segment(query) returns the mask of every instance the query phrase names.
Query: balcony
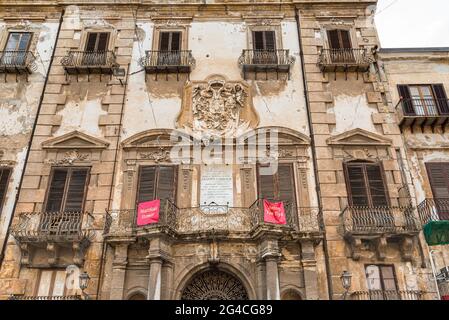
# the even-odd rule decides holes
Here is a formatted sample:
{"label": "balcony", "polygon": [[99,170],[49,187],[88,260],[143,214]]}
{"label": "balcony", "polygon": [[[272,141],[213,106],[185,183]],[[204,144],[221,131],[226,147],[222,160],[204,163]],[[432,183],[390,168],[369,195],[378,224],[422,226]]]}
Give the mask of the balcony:
{"label": "balcony", "polygon": [[28,51],[0,51],[0,73],[4,73],[29,74],[36,70],[37,66],[35,63],[35,58],[32,52]]}
{"label": "balcony", "polygon": [[156,51],[146,51],[146,55],[140,60],[140,64],[144,67],[147,74],[170,73],[190,73],[195,65],[195,60],[192,55],[191,50],[171,51]]}
{"label": "balcony", "polygon": [[426,199],[418,205],[418,212],[420,221],[423,227],[424,235],[428,244],[431,245],[440,245],[449,244],[449,199]]}
{"label": "balcony", "polygon": [[350,294],[350,300],[425,300],[425,296],[423,292],[419,291],[407,291],[385,290],[372,290],[368,291],[357,291]]}
{"label": "balcony", "polygon": [[344,72],[348,72],[352,71],[357,72],[365,72],[369,70],[371,64],[375,61],[375,57],[371,51],[367,49],[354,49],[323,49],[319,52],[319,56],[318,65],[322,72],[336,72],[340,71]]}
{"label": "balcony", "polygon": [[449,123],[449,113],[440,110],[439,106],[447,101],[440,99],[403,99],[402,97],[396,107],[399,119],[399,125],[401,129],[408,127],[421,126],[422,129],[427,126],[431,127],[433,130],[436,126],[440,126],[443,128]]}
{"label": "balcony", "polygon": [[73,263],[80,265],[83,260],[84,249],[89,245],[93,234],[92,226],[93,216],[88,213],[74,212],[23,212],[18,215],[18,223],[14,224],[11,229],[11,233],[19,244],[22,252],[22,264],[28,265],[33,264],[32,252],[46,250],[49,257],[48,264],[52,265],[57,263],[60,256],[69,255]]}
{"label": "balcony", "polygon": [[15,295],[11,295],[8,300],[52,300],[56,301],[69,300],[82,300],[82,297],[78,295],[58,296],[31,296]]}
{"label": "balcony", "polygon": [[279,73],[289,73],[290,69],[294,62],[295,58],[289,54],[289,50],[282,49],[274,50],[263,50],[245,49],[239,58],[238,62],[242,69],[246,80],[246,74],[249,72],[265,72],[266,74],[269,72],[276,72],[278,78]]}
{"label": "balcony", "polygon": [[99,52],[93,51],[76,51],[72,50],[67,53],[67,55],[61,59],[61,63],[65,70],[67,74],[112,74],[114,68],[118,67],[118,66],[114,52],[110,51],[103,51]]}
{"label": "balcony", "polygon": [[304,237],[321,236],[319,217],[321,211],[317,208],[300,208],[301,215],[298,219],[298,209],[294,206],[286,206],[287,225],[277,225],[265,223],[263,219],[263,203],[259,199],[249,208],[241,208],[218,205],[211,205],[187,208],[179,208],[167,199],[161,206],[158,223],[137,227],[136,220],[137,215],[135,210],[113,210],[108,213],[107,224],[105,230],[105,236],[112,239],[146,236],[163,233],[179,238],[185,239],[214,237],[235,238],[246,238],[258,235],[262,232],[291,233],[299,234]]}
{"label": "balcony", "polygon": [[406,261],[410,260],[413,246],[413,237],[417,235],[420,229],[418,221],[415,219],[413,207],[375,207],[347,206],[341,214],[343,231],[345,239],[349,242],[352,252],[352,258],[357,261],[361,256],[362,250],[364,247],[362,241],[368,241],[372,242],[380,259],[384,258],[388,244],[387,239],[398,241],[400,250],[403,258]]}

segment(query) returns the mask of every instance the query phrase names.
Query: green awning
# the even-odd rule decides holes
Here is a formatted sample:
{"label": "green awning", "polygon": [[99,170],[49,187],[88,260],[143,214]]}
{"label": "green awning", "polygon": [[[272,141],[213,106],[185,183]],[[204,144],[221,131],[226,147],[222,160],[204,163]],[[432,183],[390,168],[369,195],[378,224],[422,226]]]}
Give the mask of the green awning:
{"label": "green awning", "polygon": [[423,230],[427,244],[430,245],[442,245],[449,244],[449,221],[431,221],[424,226]]}

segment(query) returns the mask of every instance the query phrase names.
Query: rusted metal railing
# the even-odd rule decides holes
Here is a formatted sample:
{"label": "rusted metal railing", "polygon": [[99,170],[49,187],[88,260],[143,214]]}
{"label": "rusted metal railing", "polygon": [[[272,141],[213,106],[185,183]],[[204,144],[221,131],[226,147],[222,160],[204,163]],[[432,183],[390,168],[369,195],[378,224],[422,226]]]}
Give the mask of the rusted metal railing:
{"label": "rusted metal railing", "polygon": [[191,50],[167,51],[163,51],[151,50],[146,52],[145,56],[140,61],[141,65],[146,68],[157,67],[183,67],[190,68],[195,65],[195,60],[192,54]]}
{"label": "rusted metal railing", "polygon": [[32,52],[28,51],[21,51],[15,50],[17,51],[0,51],[0,72],[12,72],[16,71],[19,72],[23,70],[30,72],[36,70],[35,57]]}
{"label": "rusted metal railing", "polygon": [[265,65],[272,66],[289,66],[293,64],[295,60],[294,57],[289,54],[289,50],[283,49],[270,50],[266,50],[244,49],[239,59],[239,65],[245,66],[252,65],[257,65],[261,66]]}
{"label": "rusted metal railing", "polygon": [[90,213],[84,212],[23,212],[18,215],[19,222],[13,226],[11,232],[14,237],[20,242],[37,242],[46,241],[57,242],[80,241],[90,239],[92,235],[92,227],[93,217]]}
{"label": "rusted metal railing", "polygon": [[56,296],[31,296],[15,295],[11,295],[8,300],[82,300],[82,297],[79,295]]}
{"label": "rusted metal railing", "polygon": [[431,221],[449,220],[449,198],[447,199],[426,199],[418,205],[417,210],[418,208],[418,213],[421,224],[424,225]]}
{"label": "rusted metal railing", "polygon": [[416,98],[411,98],[407,99],[401,98],[397,106],[402,106],[402,111],[404,116],[427,117],[428,116],[433,117],[443,115],[449,115],[449,112],[443,111],[445,110],[440,110],[440,105],[447,104],[449,105],[449,100],[432,98],[428,99]]}
{"label": "rusted metal railing", "polygon": [[367,234],[374,233],[383,233],[388,232],[393,233],[414,232],[419,230],[418,225],[413,212],[413,207],[399,207],[377,206],[373,207],[367,206],[348,206],[343,211],[341,215],[344,229],[345,232],[354,233],[363,233]]}
{"label": "rusted metal railing", "polygon": [[370,290],[368,291],[358,291],[351,293],[350,298],[352,300],[424,300],[425,296],[422,291],[404,290],[406,291],[388,290]]}
{"label": "rusted metal railing", "polygon": [[113,51],[88,51],[70,50],[61,60],[61,64],[66,68],[79,68],[102,69],[109,69],[113,68],[117,66],[116,57]]}
{"label": "rusted metal railing", "polygon": [[349,65],[354,66],[368,66],[375,61],[374,56],[370,50],[363,48],[349,48],[347,49],[322,49],[319,54],[319,58],[318,65],[324,67],[341,66],[345,66]]}

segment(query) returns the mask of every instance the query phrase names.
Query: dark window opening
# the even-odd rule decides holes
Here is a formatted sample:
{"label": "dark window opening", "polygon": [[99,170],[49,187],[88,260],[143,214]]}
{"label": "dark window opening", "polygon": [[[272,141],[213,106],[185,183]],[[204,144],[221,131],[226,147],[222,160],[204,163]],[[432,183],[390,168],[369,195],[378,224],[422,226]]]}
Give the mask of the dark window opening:
{"label": "dark window opening", "polygon": [[0,215],[1,213],[6,196],[8,185],[10,175],[12,170],[9,168],[4,168],[0,169]]}
{"label": "dark window opening", "polygon": [[259,199],[265,199],[271,201],[283,201],[288,203],[295,204],[296,202],[294,179],[293,164],[278,164],[278,169],[276,173],[272,175],[262,175],[260,172],[260,165],[258,168],[258,191]]}
{"label": "dark window opening", "polygon": [[276,36],[275,31],[253,31],[253,47],[254,51],[253,62],[255,64],[277,64],[278,60],[276,49]]}
{"label": "dark window opening", "polygon": [[137,203],[159,199],[163,200],[167,199],[173,202],[175,201],[176,189],[176,166],[142,166],[139,171],[139,176],[137,196]]}

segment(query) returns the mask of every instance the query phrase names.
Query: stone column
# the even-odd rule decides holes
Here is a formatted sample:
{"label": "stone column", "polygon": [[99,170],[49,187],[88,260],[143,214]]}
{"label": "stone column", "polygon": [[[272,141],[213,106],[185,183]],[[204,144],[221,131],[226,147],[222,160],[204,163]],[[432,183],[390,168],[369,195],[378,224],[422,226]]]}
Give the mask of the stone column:
{"label": "stone column", "polygon": [[318,278],[316,264],[314,248],[314,243],[311,241],[301,241],[301,254],[304,277],[306,297],[307,300],[319,300],[318,285]]}
{"label": "stone column", "polygon": [[164,300],[168,300],[173,299],[172,295],[173,287],[173,263],[169,262],[170,261],[165,261],[162,266],[162,286],[161,299]]}
{"label": "stone column", "polygon": [[162,280],[162,266],[163,260],[159,257],[151,257],[153,258],[149,258],[150,264],[150,270],[148,288],[148,300],[160,300],[161,298]]}
{"label": "stone column", "polygon": [[266,299],[266,294],[265,296],[266,291],[266,287],[265,282],[266,278],[265,269],[265,261],[261,259],[257,261],[257,299],[264,300]]}
{"label": "stone column", "polygon": [[266,266],[266,300],[280,300],[280,290],[279,281],[278,260],[278,256],[269,256],[265,258]]}
{"label": "stone column", "polygon": [[122,300],[123,296],[124,286],[126,273],[127,259],[128,243],[123,244],[117,244],[114,249],[114,259],[112,265],[112,274],[111,285],[110,300]]}

